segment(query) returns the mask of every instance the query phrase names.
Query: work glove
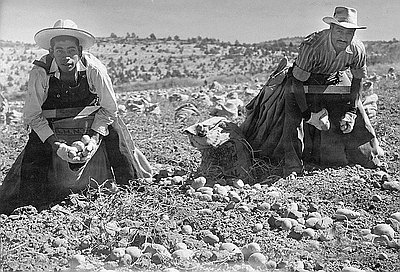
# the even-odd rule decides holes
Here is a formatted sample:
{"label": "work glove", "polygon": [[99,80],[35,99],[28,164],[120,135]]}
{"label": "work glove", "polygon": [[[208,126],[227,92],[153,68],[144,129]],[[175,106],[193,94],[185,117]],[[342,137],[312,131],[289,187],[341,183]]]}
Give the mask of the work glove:
{"label": "work glove", "polygon": [[312,125],[318,129],[318,130],[325,131],[329,130],[330,126],[329,115],[328,117],[328,112],[324,107],[322,110],[316,113],[312,112],[311,113],[311,118],[305,122],[311,125]]}
{"label": "work glove", "polygon": [[357,116],[355,113],[350,112],[346,112],[344,116],[341,118],[340,123],[340,128],[342,132],[346,134],[351,132],[353,129],[355,124],[355,120]]}

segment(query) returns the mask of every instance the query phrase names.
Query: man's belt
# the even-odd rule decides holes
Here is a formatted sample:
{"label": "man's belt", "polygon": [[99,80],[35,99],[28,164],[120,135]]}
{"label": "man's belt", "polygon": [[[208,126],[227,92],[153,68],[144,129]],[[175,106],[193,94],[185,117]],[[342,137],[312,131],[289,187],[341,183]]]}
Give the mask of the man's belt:
{"label": "man's belt", "polygon": [[350,94],[350,92],[351,86],[345,86],[327,85],[305,85],[304,88],[305,93],[316,94]]}

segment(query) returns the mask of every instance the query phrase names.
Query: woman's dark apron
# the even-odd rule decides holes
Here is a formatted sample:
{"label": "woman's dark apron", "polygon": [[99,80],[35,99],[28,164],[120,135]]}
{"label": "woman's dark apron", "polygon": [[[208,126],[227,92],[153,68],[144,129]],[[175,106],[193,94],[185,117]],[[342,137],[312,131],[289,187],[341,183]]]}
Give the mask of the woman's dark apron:
{"label": "woman's dark apron", "polygon": [[[151,177],[151,169],[147,160],[134,144],[130,134],[122,120],[118,116],[109,128],[109,135],[103,138],[99,148],[90,160],[84,164],[71,164],[64,161],[55,154],[48,143],[43,143],[35,132],[31,131],[27,144],[8,173],[0,189],[0,213],[10,213],[15,207],[26,205],[42,206],[65,197],[72,192],[84,190],[89,186],[96,186],[108,179],[115,179],[117,183],[126,184],[132,179]],[[49,83],[48,96],[42,107],[43,112],[48,112],[52,110],[63,112],[62,117],[47,118],[50,126],[58,137],[71,142],[79,139],[84,134],[88,133],[94,118],[94,112],[86,116],[75,116],[85,107],[98,105],[98,97],[90,91],[85,70],[78,74],[78,84],[74,87],[70,87],[64,84],[52,74],[48,73],[49,77]],[[44,68],[48,72],[52,59],[48,56],[45,63],[36,61],[34,64]]]}

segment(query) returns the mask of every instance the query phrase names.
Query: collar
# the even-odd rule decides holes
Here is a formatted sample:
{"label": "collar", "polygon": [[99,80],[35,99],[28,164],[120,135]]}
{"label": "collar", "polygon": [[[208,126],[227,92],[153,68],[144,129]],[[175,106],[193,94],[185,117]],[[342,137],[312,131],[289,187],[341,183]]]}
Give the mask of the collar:
{"label": "collar", "polygon": [[[57,64],[55,59],[53,58],[50,68],[49,73],[54,73],[54,76],[59,79],[60,79],[60,72]],[[75,80],[78,80],[78,76],[79,72],[86,71],[87,69],[87,67],[83,64],[82,59],[83,58],[80,58],[76,66],[75,73]]]}
{"label": "collar", "polygon": [[[335,51],[334,47],[333,46],[331,37],[331,33],[329,30],[328,39],[328,46],[330,51]],[[352,52],[351,47],[349,44],[344,51],[349,54],[353,54],[353,50]],[[339,54],[342,53],[341,51]]]}

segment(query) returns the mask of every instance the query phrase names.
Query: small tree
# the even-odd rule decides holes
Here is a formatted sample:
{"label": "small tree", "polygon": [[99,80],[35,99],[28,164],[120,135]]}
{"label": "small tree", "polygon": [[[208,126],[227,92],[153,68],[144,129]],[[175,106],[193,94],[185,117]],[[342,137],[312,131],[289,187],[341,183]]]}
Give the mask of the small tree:
{"label": "small tree", "polygon": [[157,39],[154,33],[151,33],[149,37],[151,40],[156,40]]}
{"label": "small tree", "polygon": [[111,33],[110,36],[110,38],[117,38],[117,35],[115,33]]}

